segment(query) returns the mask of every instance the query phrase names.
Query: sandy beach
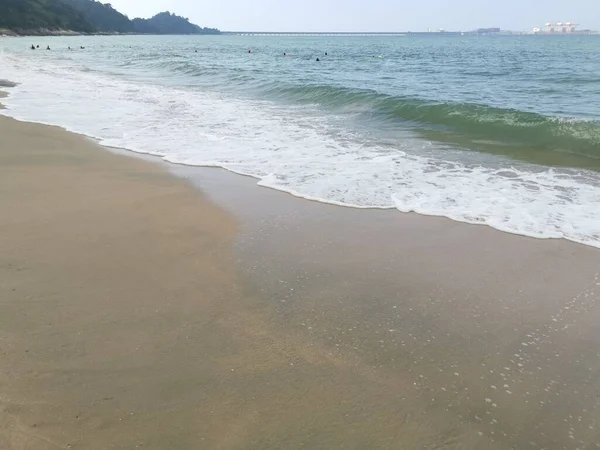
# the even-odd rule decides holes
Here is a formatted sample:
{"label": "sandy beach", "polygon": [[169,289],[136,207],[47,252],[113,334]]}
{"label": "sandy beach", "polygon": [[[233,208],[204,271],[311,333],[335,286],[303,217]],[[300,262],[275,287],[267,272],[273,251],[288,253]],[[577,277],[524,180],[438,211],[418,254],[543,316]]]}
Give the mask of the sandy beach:
{"label": "sandy beach", "polygon": [[315,203],[256,186],[256,181],[219,170],[173,166],[109,152],[83,137],[55,128],[0,118],[0,448],[5,449],[499,449],[600,449],[600,308],[600,250],[560,240],[538,240],[447,220],[388,210],[358,210]]}

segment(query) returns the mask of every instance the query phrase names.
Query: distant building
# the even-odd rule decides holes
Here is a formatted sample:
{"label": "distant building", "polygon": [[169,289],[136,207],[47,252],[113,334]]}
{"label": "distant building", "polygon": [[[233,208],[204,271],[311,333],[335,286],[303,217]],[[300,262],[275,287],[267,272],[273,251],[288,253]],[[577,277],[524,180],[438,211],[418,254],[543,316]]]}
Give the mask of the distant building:
{"label": "distant building", "polygon": [[475,31],[478,34],[493,34],[500,33],[502,29],[498,28],[480,28]]}
{"label": "distant building", "polygon": [[[577,24],[570,22],[549,22],[545,24],[545,32],[549,34],[560,34],[575,33],[577,32],[576,28]],[[538,33],[542,30],[538,29]]]}
{"label": "distant building", "polygon": [[531,34],[538,35],[594,35],[599,33],[588,29],[577,29],[578,24],[571,22],[547,22],[543,28],[537,27],[532,30]]}

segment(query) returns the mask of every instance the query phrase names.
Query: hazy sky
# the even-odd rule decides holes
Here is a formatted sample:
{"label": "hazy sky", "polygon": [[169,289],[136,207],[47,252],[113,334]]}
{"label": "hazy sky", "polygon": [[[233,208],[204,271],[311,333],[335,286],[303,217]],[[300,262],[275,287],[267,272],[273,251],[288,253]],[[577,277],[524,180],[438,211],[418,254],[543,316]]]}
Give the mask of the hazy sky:
{"label": "hazy sky", "polygon": [[131,17],[138,16],[147,17],[161,11],[168,10],[187,17],[197,24],[232,31],[422,31],[429,29],[468,30],[480,27],[497,27],[514,30],[529,30],[548,21],[571,21],[582,24],[580,28],[600,29],[600,0],[110,0],[113,6]]}

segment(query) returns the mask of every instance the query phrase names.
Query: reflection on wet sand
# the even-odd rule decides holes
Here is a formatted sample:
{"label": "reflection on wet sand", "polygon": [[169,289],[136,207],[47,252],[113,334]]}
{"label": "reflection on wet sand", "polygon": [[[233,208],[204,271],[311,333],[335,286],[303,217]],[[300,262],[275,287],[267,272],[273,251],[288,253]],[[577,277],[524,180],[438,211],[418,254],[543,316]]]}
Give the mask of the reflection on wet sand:
{"label": "reflection on wet sand", "polygon": [[[334,381],[314,396],[302,395],[302,403],[319,415],[317,430],[329,429],[331,441],[322,448],[547,448],[598,448],[600,349],[597,301],[600,294],[600,255],[597,250],[557,240],[536,240],[502,233],[486,228],[388,211],[364,211],[332,207],[290,198],[274,191],[246,188],[252,180],[235,180],[230,174],[183,168],[176,172],[196,182],[208,195],[237,213],[243,225],[237,248],[246,280],[250,280],[269,313],[280,342],[293,335],[293,342],[303,342],[300,363],[331,370]],[[289,370],[289,384],[309,393],[322,383],[314,373],[299,377],[299,361]],[[300,437],[285,444],[305,442]]]}

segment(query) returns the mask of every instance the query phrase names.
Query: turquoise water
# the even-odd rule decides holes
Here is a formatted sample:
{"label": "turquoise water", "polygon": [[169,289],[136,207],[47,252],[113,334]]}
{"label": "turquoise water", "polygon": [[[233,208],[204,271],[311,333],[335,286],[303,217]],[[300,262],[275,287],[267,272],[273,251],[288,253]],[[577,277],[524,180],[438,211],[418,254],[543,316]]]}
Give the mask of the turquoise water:
{"label": "turquoise water", "polygon": [[241,95],[295,105],[316,105],[337,114],[351,113],[355,121],[386,133],[386,137],[393,137],[398,128],[408,129],[440,141],[481,151],[492,150],[535,162],[600,168],[600,37],[468,37],[431,38],[379,37],[231,37],[201,39],[177,38],[130,38],[118,46],[102,46],[102,55],[94,54],[94,65],[99,56],[113,64],[104,66],[107,71],[116,66],[120,74],[159,75],[163,82],[219,90],[231,90]]}
{"label": "turquoise water", "polygon": [[[126,37],[29,38],[0,40],[0,77],[22,83],[11,91],[5,113],[30,120],[56,124],[100,138],[107,144],[158,155],[173,163],[219,166],[258,178],[260,184],[317,200],[357,207],[381,207],[444,216],[463,221],[486,224],[505,231],[539,237],[561,237],[600,247],[600,36],[484,36],[429,37],[275,36]],[[52,46],[52,52],[28,50],[32,43]]]}

